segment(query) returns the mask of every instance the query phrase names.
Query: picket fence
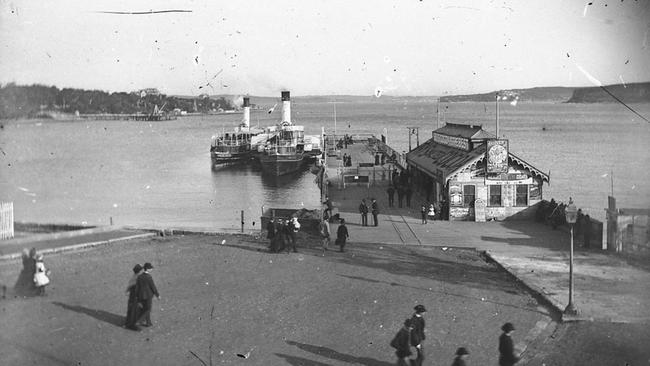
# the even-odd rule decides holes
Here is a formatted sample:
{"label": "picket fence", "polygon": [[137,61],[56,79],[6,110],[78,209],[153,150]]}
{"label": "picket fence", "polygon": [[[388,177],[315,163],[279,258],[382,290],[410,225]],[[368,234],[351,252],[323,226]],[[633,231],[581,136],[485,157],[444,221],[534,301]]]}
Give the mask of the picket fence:
{"label": "picket fence", "polygon": [[14,237],[14,223],[13,206],[13,202],[0,202],[0,240],[10,239]]}

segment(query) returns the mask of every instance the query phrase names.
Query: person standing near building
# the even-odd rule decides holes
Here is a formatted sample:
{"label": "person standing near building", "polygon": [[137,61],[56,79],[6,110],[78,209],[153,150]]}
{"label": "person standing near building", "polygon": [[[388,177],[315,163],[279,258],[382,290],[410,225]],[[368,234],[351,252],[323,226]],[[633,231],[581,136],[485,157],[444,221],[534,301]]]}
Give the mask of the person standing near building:
{"label": "person standing near building", "polygon": [[372,198],[372,208],[371,206],[373,218],[373,223],[375,227],[378,226],[378,218],[379,210],[378,205],[376,199]]}
{"label": "person standing near building", "polygon": [[413,366],[421,366],[425,358],[422,343],[425,339],[425,334],[424,330],[425,326],[425,321],[423,316],[426,311],[425,307],[422,305],[418,305],[414,307],[414,313],[411,320],[413,326],[413,330],[411,340],[411,344],[416,348],[417,354],[417,358],[413,361]]}
{"label": "person standing near building", "polygon": [[136,295],[142,308],[142,312],[139,317],[140,325],[147,327],[149,327],[153,325],[150,317],[152,308],[153,297],[154,295],[159,299],[161,299],[150,272],[155,267],[150,263],[148,262],[143,265],[144,272],[137,277],[136,284]]}
{"label": "person standing near building", "polygon": [[590,247],[590,242],[592,234],[592,223],[589,215],[588,214],[584,216],[583,225],[584,227],[582,228],[583,232],[583,237],[584,245],[585,249]]}
{"label": "person standing near building", "polygon": [[274,218],[271,218],[267,224],[267,239],[269,239],[269,247],[270,251],[273,251],[274,247],[274,239],[276,234],[276,230],[274,220],[275,222]]}
{"label": "person standing near building", "polygon": [[327,196],[325,196],[325,200],[323,203],[326,207],[324,211],[324,215],[328,218],[330,218],[332,215],[333,205],[329,197]]}
{"label": "person standing near building", "polygon": [[451,366],[465,366],[467,365],[465,360],[469,354],[469,351],[464,347],[459,347],[456,352],[456,356]]}
{"label": "person standing near building", "polygon": [[390,186],[387,188],[388,199],[388,203],[389,207],[393,207],[394,203],[394,199],[395,189],[392,185],[388,185]]}
{"label": "person standing near building", "polygon": [[359,211],[361,215],[361,222],[362,226],[368,226],[368,207],[365,199],[362,199],[362,200],[359,206]]}
{"label": "person standing near building", "polygon": [[427,224],[427,208],[425,204],[423,203],[421,206],[420,210],[421,214],[421,223],[423,224]]}
{"label": "person standing near building", "polygon": [[391,347],[396,349],[395,353],[397,358],[397,366],[411,366],[413,361],[409,358],[412,354],[411,347],[411,337],[413,329],[411,319],[405,319],[403,326],[398,332],[390,343]]}
{"label": "person standing near building", "polygon": [[427,215],[428,215],[428,219],[431,221],[434,221],[435,219],[436,211],[435,213],[435,208],[434,204],[430,204]]}
{"label": "person standing near building", "polygon": [[340,219],[340,223],[338,228],[337,231],[337,237],[336,242],[339,246],[340,248],[340,252],[345,252],[344,248],[346,244],[346,240],[349,238],[349,234],[344,219]]}
{"label": "person standing near building", "polygon": [[292,247],[293,252],[297,253],[297,249],[296,245],[297,239],[297,234],[300,229],[301,226],[296,216],[293,216],[291,220],[288,224],[289,243],[291,244],[291,249]]}
{"label": "person standing near building", "polygon": [[325,251],[327,251],[329,247],[330,235],[330,229],[328,220],[327,220],[323,217],[320,222],[319,225],[319,231],[321,238],[322,242],[323,256],[325,255]]}
{"label": "person standing near building", "polygon": [[514,354],[514,344],[511,335],[515,329],[512,323],[507,322],[501,328],[503,332],[499,339],[499,366],[513,366],[519,361],[519,357]]}
{"label": "person standing near building", "polygon": [[132,330],[140,330],[136,324],[138,315],[137,313],[138,305],[138,301],[136,291],[136,285],[137,279],[143,267],[139,264],[137,264],[132,268],[133,274],[127,284],[126,293],[128,296],[127,309],[127,313],[125,321],[125,328]]}
{"label": "person standing near building", "polygon": [[408,186],[407,184],[405,191],[406,205],[409,209],[411,204],[411,199],[413,192],[412,187],[411,189],[410,183]]}
{"label": "person standing near building", "polygon": [[33,277],[35,285],[38,290],[38,294],[41,296],[45,296],[45,287],[50,283],[49,274],[50,271],[45,268],[43,258],[43,254],[36,254],[35,267],[35,272]]}

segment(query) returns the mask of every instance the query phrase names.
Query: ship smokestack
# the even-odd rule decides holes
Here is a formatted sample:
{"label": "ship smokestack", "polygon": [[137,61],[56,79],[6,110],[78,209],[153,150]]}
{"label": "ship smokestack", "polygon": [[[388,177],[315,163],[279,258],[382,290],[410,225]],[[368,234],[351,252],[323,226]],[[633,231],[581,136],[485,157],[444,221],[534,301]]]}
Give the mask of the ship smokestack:
{"label": "ship smokestack", "polygon": [[250,108],[249,97],[243,97],[243,110],[244,114],[243,117],[243,121],[244,127],[249,128],[250,126]]}
{"label": "ship smokestack", "polygon": [[282,107],[282,122],[287,122],[291,125],[291,115],[290,96],[290,92],[288,91],[282,91],[281,93]]}

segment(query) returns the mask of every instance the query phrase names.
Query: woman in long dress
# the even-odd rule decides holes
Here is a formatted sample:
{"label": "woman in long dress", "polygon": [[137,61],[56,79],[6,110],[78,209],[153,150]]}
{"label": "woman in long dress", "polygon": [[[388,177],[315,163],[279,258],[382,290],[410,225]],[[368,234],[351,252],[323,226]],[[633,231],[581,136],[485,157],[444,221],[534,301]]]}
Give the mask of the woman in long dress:
{"label": "woman in long dress", "polygon": [[128,280],[126,292],[128,294],[127,313],[125,323],[125,328],[133,330],[139,330],[136,324],[138,316],[138,301],[135,289],[136,285],[136,280],[143,268],[140,264],[136,264],[133,269],[133,276]]}
{"label": "woman in long dress", "polygon": [[48,275],[49,271],[45,268],[43,260],[43,255],[39,253],[36,257],[34,278],[34,282],[38,290],[38,294],[41,296],[45,296],[45,288],[50,282]]}

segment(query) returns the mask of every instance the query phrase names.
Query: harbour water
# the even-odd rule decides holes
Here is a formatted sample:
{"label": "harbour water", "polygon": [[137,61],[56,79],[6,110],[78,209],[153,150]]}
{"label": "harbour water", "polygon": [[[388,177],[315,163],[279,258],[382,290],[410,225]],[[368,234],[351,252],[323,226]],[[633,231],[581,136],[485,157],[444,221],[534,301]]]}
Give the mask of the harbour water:
{"label": "harbour water", "polygon": [[[241,114],[184,117],[171,121],[148,122],[138,121],[77,121],[21,120],[1,121],[0,138],[0,201],[14,201],[14,214],[17,221],[98,225],[114,224],[144,227],[178,227],[238,230],[243,209],[246,229],[259,228],[259,218],[263,207],[318,207],[318,194],[313,175],[308,171],[278,178],[264,175],[255,166],[233,167],[212,171],[209,152],[211,136],[222,129],[231,129],[240,122]],[[566,202],[570,195],[590,216],[602,220],[612,185],[619,207],[650,208],[650,148],[650,125],[619,104],[585,104],[519,103],[516,107],[505,103],[500,106],[500,135],[508,139],[511,151],[539,169],[551,174],[551,186],[544,186],[543,197]],[[388,143],[398,151],[406,151],[410,143],[407,127],[419,127],[419,142],[426,141],[438,124],[435,100],[388,100],[379,98],[372,102],[336,103],[336,130],[337,134],[374,133],[378,136],[386,128],[388,132]],[[445,122],[479,124],[489,131],[495,132],[495,107],[493,103],[452,103],[440,105],[440,126]],[[302,103],[297,97],[292,103],[293,123],[304,125],[306,135],[320,134],[321,126],[328,132],[334,132],[334,102]],[[280,114],[254,110],[251,116],[251,125],[265,126],[278,122]],[[650,116],[650,104],[631,106],[644,116]],[[415,135],[411,135],[412,145],[416,145]]]}

